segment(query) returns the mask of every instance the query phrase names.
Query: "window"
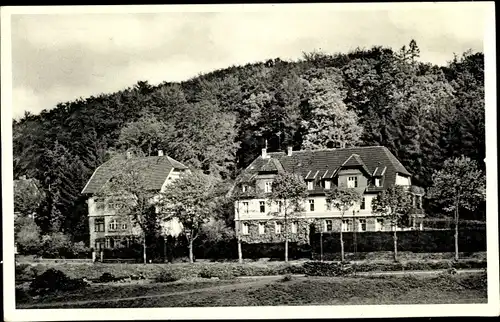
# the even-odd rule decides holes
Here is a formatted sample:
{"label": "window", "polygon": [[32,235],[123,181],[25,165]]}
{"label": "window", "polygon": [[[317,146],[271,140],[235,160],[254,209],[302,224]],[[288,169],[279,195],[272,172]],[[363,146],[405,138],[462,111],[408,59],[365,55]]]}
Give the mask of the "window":
{"label": "window", "polygon": [[248,223],[243,223],[242,226],[242,234],[247,235],[249,234],[249,227]]}
{"label": "window", "polygon": [[332,220],[325,220],[325,230],[328,231],[332,231],[333,229],[333,225]]}
{"label": "window", "polygon": [[313,190],[314,188],[314,183],[313,181],[309,181],[308,180],[307,185],[308,190]]}
{"label": "window", "polygon": [[282,201],[278,201],[278,211],[281,212],[282,210]]}
{"label": "window", "polygon": [[358,183],[357,176],[349,176],[348,178],[347,187],[350,188],[354,188],[358,187]]}
{"label": "window", "polygon": [[260,201],[260,213],[265,213],[265,203],[264,201]]}
{"label": "window", "polygon": [[298,226],[298,222],[292,222],[291,231],[291,232],[295,234],[296,232],[297,234]]}
{"label": "window", "polygon": [[309,202],[309,207],[311,212],[314,211],[314,199],[310,199]]}
{"label": "window", "polygon": [[364,219],[360,219],[359,222],[359,230],[362,231],[366,231],[366,220]]}
{"label": "window", "polygon": [[331,189],[331,184],[330,180],[325,180],[324,185],[325,185],[325,189]]}
{"label": "window", "polygon": [[272,182],[268,182],[270,181],[266,182],[265,183],[265,192],[268,193],[272,192]]}
{"label": "window", "polygon": [[342,219],[342,230],[343,232],[347,232],[351,231],[351,224],[350,220],[348,220],[344,219],[343,221]]}
{"label": "window", "polygon": [[109,230],[117,230],[118,228],[118,224],[116,220],[112,220],[109,224]]}
{"label": "window", "polygon": [[127,223],[122,223],[121,228],[123,230],[127,230],[128,226]]}
{"label": "window", "polygon": [[380,178],[375,178],[375,185],[376,187],[380,187],[381,186],[381,182]]}
{"label": "window", "polygon": [[379,218],[377,219],[376,220],[376,228],[375,226],[376,231],[382,231],[383,227],[383,219]]}
{"label": "window", "polygon": [[246,213],[250,212],[249,211],[249,204],[250,203],[246,202],[241,203],[243,204],[243,211]]}
{"label": "window", "polygon": [[265,224],[263,223],[259,223],[259,234],[264,234],[265,232]]}
{"label": "window", "polygon": [[115,244],[114,246],[114,239],[112,238],[106,238],[106,248],[114,248]]}
{"label": "window", "polygon": [[94,222],[95,228],[95,232],[104,232],[105,230],[105,225],[104,218],[95,218]]}
{"label": "window", "polygon": [[282,230],[282,224],[280,223],[275,223],[275,233],[277,234],[281,234]]}
{"label": "window", "polygon": [[360,205],[360,209],[363,210],[365,209],[365,197],[362,197],[361,203]]}
{"label": "window", "polygon": [[327,211],[330,211],[331,209],[331,201],[327,200],[326,199],[325,206]]}
{"label": "window", "polygon": [[242,192],[246,192],[247,190],[247,185],[242,185]]}

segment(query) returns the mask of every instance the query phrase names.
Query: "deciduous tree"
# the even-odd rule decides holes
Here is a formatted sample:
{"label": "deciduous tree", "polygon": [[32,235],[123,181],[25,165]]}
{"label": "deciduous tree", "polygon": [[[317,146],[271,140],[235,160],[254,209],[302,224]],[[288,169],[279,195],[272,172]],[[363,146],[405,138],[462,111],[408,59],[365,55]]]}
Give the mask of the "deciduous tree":
{"label": "deciduous tree", "polygon": [[484,173],[478,169],[477,163],[468,157],[462,156],[461,157],[446,160],[441,170],[435,171],[432,177],[433,184],[429,191],[428,198],[439,199],[444,205],[444,211],[454,212],[455,226],[455,260],[459,259],[458,238],[458,233],[459,213],[460,209],[474,210],[481,201],[485,200],[486,186]]}
{"label": "deciduous tree", "polygon": [[406,187],[398,185],[393,185],[378,194],[372,201],[372,208],[374,213],[384,216],[388,219],[392,227],[393,231],[394,255],[394,261],[397,261],[397,229],[402,220],[404,215],[408,215],[412,207],[411,197]]}
{"label": "deciduous tree", "polygon": [[268,197],[269,203],[278,206],[278,211],[272,213],[279,218],[283,218],[284,224],[285,248],[285,261],[288,261],[289,224],[290,218],[299,219],[303,219],[302,215],[304,211],[303,205],[307,197],[307,187],[305,182],[302,177],[294,173],[284,171],[277,174],[274,178],[272,184],[272,190]]}
{"label": "deciduous tree", "polygon": [[326,200],[328,204],[341,212],[341,225],[340,234],[341,256],[341,260],[344,261],[344,252],[343,229],[343,220],[345,213],[357,203],[359,202],[362,196],[355,188],[335,187],[326,193]]}

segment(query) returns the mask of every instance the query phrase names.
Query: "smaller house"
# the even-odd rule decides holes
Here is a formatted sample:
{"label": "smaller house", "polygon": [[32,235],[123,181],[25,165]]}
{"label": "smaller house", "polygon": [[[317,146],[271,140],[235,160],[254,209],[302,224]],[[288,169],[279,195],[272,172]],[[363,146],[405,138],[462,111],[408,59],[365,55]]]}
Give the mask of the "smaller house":
{"label": "smaller house", "polygon": [[[103,164],[96,169],[84,188],[81,193],[87,196],[89,228],[90,234],[90,247],[92,247],[97,251],[105,249],[110,249],[128,247],[142,235],[142,229],[128,216],[120,213],[119,209],[109,202],[105,203],[98,199],[95,195],[113,176],[116,171],[122,168],[132,169],[137,168],[145,179],[147,188],[154,192],[162,192],[168,184],[173,183],[183,172],[189,172],[189,168],[181,163],[167,156],[166,157],[160,149],[157,156],[141,157],[135,157],[128,153],[126,157],[118,160],[114,159]],[[174,219],[161,223],[163,236],[178,236],[182,231],[182,225]]]}

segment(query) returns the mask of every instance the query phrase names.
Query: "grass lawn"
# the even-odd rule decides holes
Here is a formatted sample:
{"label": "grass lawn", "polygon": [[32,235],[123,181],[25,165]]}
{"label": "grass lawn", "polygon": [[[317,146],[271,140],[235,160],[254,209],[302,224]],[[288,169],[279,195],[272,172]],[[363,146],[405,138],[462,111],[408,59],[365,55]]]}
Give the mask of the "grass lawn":
{"label": "grass lawn", "polygon": [[[290,305],[343,305],[384,304],[437,304],[460,303],[487,303],[486,275],[482,273],[439,276],[433,275],[419,276],[415,275],[364,277],[296,277],[289,281],[284,281],[279,277],[243,280],[176,283],[118,286],[104,286],[94,287],[81,291],[81,295],[72,295],[63,297],[39,299],[32,303],[45,303],[54,308],[61,307],[82,308],[87,307],[102,308],[106,307],[121,308],[165,307],[251,306]],[[103,300],[99,302],[91,302],[69,303],[78,298]],[[63,300],[66,305],[48,303]],[[106,301],[108,298],[123,298],[117,301]],[[133,296],[137,298],[125,299]]]}

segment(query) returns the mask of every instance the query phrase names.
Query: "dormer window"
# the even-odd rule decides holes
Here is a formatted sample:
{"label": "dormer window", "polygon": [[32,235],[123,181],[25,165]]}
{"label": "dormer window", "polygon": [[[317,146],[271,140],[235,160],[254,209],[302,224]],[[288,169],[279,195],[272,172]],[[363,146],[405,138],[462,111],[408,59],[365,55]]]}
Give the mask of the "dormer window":
{"label": "dormer window", "polygon": [[308,190],[313,190],[314,188],[314,183],[313,181],[309,181],[308,180],[307,185]]}
{"label": "dormer window", "polygon": [[248,185],[242,185],[242,192],[247,192],[248,187],[246,186]]}
{"label": "dormer window", "polygon": [[350,176],[348,177],[347,186],[349,188],[354,188],[358,187],[358,180],[357,176]]}
{"label": "dormer window", "polygon": [[324,184],[325,189],[331,189],[331,184],[330,180],[326,180],[325,179]]}
{"label": "dormer window", "polygon": [[381,185],[381,179],[379,178],[375,178],[375,179],[374,183],[376,187],[380,187]]}
{"label": "dormer window", "polygon": [[265,192],[268,193],[272,192],[272,182],[268,182],[270,181],[266,182],[265,183]]}

